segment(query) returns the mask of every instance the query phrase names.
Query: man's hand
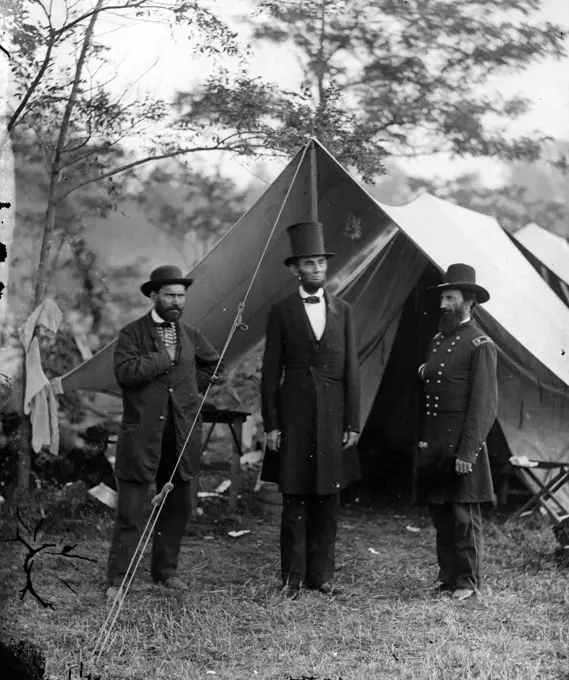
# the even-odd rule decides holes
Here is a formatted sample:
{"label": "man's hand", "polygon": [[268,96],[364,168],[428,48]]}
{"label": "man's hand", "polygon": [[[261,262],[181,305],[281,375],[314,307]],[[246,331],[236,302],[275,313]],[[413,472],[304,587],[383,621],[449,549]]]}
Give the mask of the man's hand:
{"label": "man's hand", "polygon": [[343,446],[344,448],[348,448],[355,445],[358,441],[359,433],[354,431],[347,431],[349,432],[344,432],[342,440]]}
{"label": "man's hand", "polygon": [[281,439],[281,435],[280,431],[276,430],[272,430],[266,434],[267,440],[267,449],[278,451],[280,447]]}
{"label": "man's hand", "polygon": [[471,473],[473,468],[472,463],[457,458],[455,462],[455,468],[456,472],[460,475]]}

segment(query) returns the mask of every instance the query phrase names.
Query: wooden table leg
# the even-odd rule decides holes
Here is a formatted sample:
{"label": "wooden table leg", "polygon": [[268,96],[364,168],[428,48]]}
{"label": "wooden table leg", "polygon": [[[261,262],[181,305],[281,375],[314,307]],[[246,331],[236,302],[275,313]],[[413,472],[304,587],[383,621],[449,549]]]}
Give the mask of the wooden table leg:
{"label": "wooden table leg", "polygon": [[239,420],[230,425],[234,438],[231,460],[231,485],[229,491],[229,500],[228,507],[230,512],[234,512],[237,508],[238,500],[241,484],[241,464],[240,459],[242,439],[242,429],[243,423]]}
{"label": "wooden table leg", "polygon": [[197,512],[198,508],[198,496],[199,482],[198,475],[190,480],[190,497],[191,519],[194,520],[197,518],[198,514]]}

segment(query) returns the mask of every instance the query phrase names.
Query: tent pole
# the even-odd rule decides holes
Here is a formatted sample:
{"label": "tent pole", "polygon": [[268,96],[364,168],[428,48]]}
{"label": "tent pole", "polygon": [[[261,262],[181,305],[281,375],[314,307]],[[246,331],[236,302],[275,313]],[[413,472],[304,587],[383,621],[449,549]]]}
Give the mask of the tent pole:
{"label": "tent pole", "polygon": [[313,139],[310,144],[310,221],[314,222],[318,222],[318,173],[317,164],[316,145]]}

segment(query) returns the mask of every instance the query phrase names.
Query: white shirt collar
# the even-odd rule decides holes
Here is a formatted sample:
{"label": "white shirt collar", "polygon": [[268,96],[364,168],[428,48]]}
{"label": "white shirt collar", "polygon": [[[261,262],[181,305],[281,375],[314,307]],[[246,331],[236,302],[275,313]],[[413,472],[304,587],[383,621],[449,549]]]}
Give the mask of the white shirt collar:
{"label": "white shirt collar", "polygon": [[165,323],[166,321],[160,317],[157,313],[154,308],[151,311],[151,317],[154,322],[158,324]]}
{"label": "white shirt collar", "polygon": [[314,294],[311,294],[305,291],[305,290],[302,286],[299,286],[299,291],[301,298],[310,297],[314,295],[320,298],[324,297],[324,292],[323,288],[318,289]]}
{"label": "white shirt collar", "polygon": [[460,325],[462,325],[467,323],[472,320],[470,316],[468,318],[460,322]]}

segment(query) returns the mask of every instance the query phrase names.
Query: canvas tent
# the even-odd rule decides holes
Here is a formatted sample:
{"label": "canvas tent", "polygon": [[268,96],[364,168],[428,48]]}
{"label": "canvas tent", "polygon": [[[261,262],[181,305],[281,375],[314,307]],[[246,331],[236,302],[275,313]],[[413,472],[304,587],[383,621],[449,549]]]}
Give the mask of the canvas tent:
{"label": "canvas tent", "polygon": [[513,239],[529,261],[558,296],[569,306],[569,243],[564,239],[534,224],[529,224],[513,234]]}
{"label": "canvas tent", "polygon": [[[362,440],[376,441],[375,456],[379,458],[387,451],[408,451],[418,440],[421,424],[421,395],[416,374],[437,320],[438,299],[426,289],[440,281],[440,274],[453,262],[464,261],[477,268],[479,282],[491,291],[492,298],[478,316],[483,327],[499,348],[500,409],[498,423],[512,453],[551,461],[569,457],[569,309],[556,297],[494,219],[444,202],[427,194],[404,207],[381,205],[366,193],[319,143],[314,142],[319,220],[323,221],[327,248],[337,255],[328,262],[332,288],[353,304],[362,373]],[[293,159],[253,207],[242,218],[191,272],[195,282],[189,292],[183,319],[200,328],[218,348],[222,348],[273,226],[278,221],[245,307],[243,320],[249,329],[238,331],[227,351],[226,363],[231,366],[262,340],[269,309],[272,303],[295,289],[296,284],[283,262],[288,253],[286,226],[310,218],[313,193],[311,189],[311,155],[303,150]],[[112,343],[93,358],[62,378],[62,387],[119,393],[112,374]]]}

